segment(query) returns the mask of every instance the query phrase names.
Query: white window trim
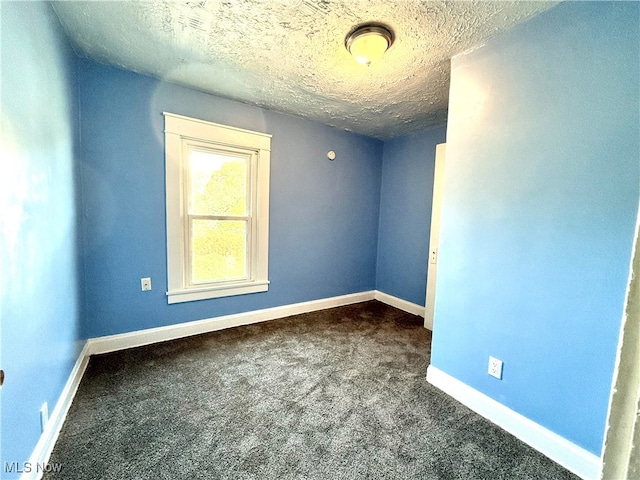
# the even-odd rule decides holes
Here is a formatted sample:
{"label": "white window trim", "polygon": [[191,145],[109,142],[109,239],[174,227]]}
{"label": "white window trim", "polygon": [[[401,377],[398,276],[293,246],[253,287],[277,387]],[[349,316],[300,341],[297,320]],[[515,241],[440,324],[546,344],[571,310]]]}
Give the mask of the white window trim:
{"label": "white window trim", "polygon": [[[270,153],[271,135],[227,126],[164,112],[165,121],[166,208],[167,230],[167,261],[168,289],[166,293],[169,304],[268,291],[268,273],[269,190],[270,174]],[[215,148],[238,148],[255,152],[256,159],[254,184],[255,190],[254,221],[251,242],[251,263],[249,279],[236,282],[189,286],[187,279],[185,224],[184,194],[185,168],[183,150],[184,141],[204,142]]]}

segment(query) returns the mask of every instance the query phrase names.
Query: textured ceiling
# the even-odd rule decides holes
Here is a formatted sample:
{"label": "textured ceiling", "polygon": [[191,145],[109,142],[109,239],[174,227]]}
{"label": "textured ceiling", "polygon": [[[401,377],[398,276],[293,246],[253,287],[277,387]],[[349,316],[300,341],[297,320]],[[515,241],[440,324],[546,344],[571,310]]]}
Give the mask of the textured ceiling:
{"label": "textured ceiling", "polygon": [[[174,2],[163,1],[149,2],[88,2],[68,1],[54,2],[53,6],[78,54],[108,64],[262,107],[307,118],[381,139],[387,139],[446,122],[450,58],[556,4],[552,2],[373,0],[218,0]],[[384,57],[370,67],[359,65],[344,48],[345,35],[356,25],[370,21],[384,22],[394,31],[396,40]]]}

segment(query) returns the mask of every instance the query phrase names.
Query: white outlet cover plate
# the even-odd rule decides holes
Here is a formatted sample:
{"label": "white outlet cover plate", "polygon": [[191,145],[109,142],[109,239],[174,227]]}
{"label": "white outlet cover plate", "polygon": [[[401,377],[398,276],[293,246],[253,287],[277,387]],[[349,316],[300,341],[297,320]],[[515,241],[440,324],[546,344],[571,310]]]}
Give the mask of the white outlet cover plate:
{"label": "white outlet cover plate", "polygon": [[489,358],[488,370],[488,374],[498,379],[502,379],[503,362],[500,360],[491,356]]}
{"label": "white outlet cover plate", "polygon": [[144,277],[146,278],[141,278],[141,290],[144,291],[148,291],[152,290],[151,282],[151,278],[149,277]]}
{"label": "white outlet cover plate", "polygon": [[45,429],[48,422],[49,417],[48,410],[48,404],[46,401],[41,407],[40,411],[41,431],[43,433]]}

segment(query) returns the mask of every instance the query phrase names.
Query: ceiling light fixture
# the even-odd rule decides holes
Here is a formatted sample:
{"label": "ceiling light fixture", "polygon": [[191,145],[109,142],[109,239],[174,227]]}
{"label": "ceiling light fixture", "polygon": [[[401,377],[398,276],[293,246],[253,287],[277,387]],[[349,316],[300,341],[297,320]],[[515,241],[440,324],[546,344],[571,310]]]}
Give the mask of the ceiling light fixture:
{"label": "ceiling light fixture", "polygon": [[360,63],[367,66],[381,58],[394,41],[394,35],[391,29],[385,25],[368,23],[361,25],[348,34],[345,40],[345,47],[354,58]]}

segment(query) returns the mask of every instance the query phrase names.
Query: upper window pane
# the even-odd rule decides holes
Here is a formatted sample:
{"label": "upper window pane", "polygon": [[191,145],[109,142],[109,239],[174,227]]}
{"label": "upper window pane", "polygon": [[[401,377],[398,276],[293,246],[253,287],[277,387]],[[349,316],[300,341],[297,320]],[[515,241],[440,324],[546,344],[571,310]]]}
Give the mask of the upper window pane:
{"label": "upper window pane", "polygon": [[189,215],[240,216],[248,216],[249,206],[248,197],[249,159],[241,155],[235,156],[210,150],[191,148],[189,152],[189,177],[190,181],[189,210]]}

